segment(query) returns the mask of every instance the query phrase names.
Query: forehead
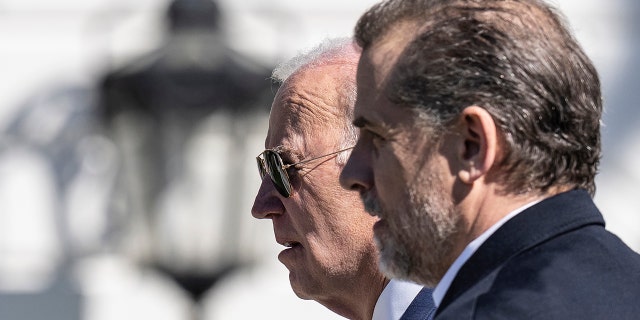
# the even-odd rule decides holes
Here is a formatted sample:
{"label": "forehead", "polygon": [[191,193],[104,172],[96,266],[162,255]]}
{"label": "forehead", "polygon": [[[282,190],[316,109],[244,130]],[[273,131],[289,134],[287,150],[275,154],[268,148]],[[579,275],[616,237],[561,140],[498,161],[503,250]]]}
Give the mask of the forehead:
{"label": "forehead", "polygon": [[385,114],[389,112],[388,108],[392,105],[386,97],[386,91],[388,87],[390,75],[400,56],[410,41],[414,39],[419,26],[418,22],[414,21],[402,21],[397,23],[375,41],[363,52],[359,62],[357,74],[357,86],[358,94],[354,114],[356,120],[364,118],[368,123],[377,123],[384,122]]}
{"label": "forehead", "polygon": [[295,73],[281,85],[277,93],[272,105],[269,121],[269,128],[265,144],[265,148],[273,148],[279,146],[283,146],[287,149],[299,150],[302,154],[318,144],[335,143],[338,132],[337,124],[343,115],[345,106],[341,105],[338,92],[338,85],[340,87],[339,66],[333,65],[325,65],[299,71]]}
{"label": "forehead", "polygon": [[398,58],[407,46],[416,36],[421,28],[421,22],[412,18],[407,20],[401,20],[394,23],[383,33],[371,43],[367,49],[362,52],[361,61],[364,60],[371,62],[374,69],[376,78],[381,81],[385,79],[393,67],[396,63]]}

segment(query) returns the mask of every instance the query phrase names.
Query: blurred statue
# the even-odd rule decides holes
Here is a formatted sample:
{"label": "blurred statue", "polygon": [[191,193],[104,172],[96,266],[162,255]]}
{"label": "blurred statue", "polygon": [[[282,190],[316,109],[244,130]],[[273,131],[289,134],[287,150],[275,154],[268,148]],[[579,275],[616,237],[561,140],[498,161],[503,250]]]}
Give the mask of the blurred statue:
{"label": "blurred statue", "polygon": [[129,229],[123,243],[128,252],[144,263],[156,267],[172,276],[197,300],[224,273],[250,260],[261,249],[253,247],[251,221],[243,222],[250,217],[251,190],[247,196],[246,185],[256,181],[255,172],[246,170],[254,166],[251,154],[260,147],[271,95],[268,70],[235,52],[228,46],[220,28],[220,13],[217,5],[209,0],[176,0],[170,4],[168,11],[168,38],[159,49],[107,75],[101,85],[100,107],[107,130],[118,147],[122,159],[118,192],[111,205],[112,210],[121,214]]}

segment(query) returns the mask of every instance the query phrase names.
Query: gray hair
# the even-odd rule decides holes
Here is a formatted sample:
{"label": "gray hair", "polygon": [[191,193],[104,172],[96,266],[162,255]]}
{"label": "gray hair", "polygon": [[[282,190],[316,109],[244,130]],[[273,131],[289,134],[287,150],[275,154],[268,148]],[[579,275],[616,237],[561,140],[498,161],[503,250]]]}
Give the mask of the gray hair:
{"label": "gray hair", "polygon": [[340,38],[330,38],[324,39],[321,43],[310,49],[298,52],[296,56],[279,64],[272,72],[272,80],[280,84],[286,81],[289,77],[300,69],[338,63],[348,63],[353,61],[350,58],[354,49],[359,53],[360,49],[353,46],[357,46],[351,37],[344,37]]}
{"label": "gray hair", "polygon": [[544,193],[557,187],[584,188],[593,195],[595,191],[595,179],[601,154],[600,124],[602,111],[600,83],[595,67],[570,31],[561,14],[542,0],[389,0],[372,7],[358,22],[355,36],[365,51],[396,27],[399,21],[416,21],[421,24],[417,36],[403,49],[393,69],[386,93],[389,100],[396,106],[413,108],[427,122],[421,126],[432,130],[431,138],[434,143],[446,132],[467,106],[475,105],[483,108],[493,117],[504,145],[502,157],[495,172],[496,179],[508,193],[521,194],[532,192]]}
{"label": "gray hair", "polygon": [[[313,68],[326,65],[343,64],[348,66],[343,73],[342,77],[335,80],[344,82],[338,93],[340,97],[338,102],[346,108],[339,108],[344,119],[342,128],[343,132],[342,138],[339,144],[339,148],[342,149],[354,146],[358,138],[358,129],[352,124],[353,118],[353,111],[357,94],[355,79],[355,74],[361,50],[352,38],[348,37],[326,39],[316,46],[306,51],[300,52],[294,57],[278,65],[274,70],[272,74],[272,80],[276,83],[281,85],[294,74],[300,70]],[[342,167],[346,162],[350,152],[342,152],[337,156],[336,160]]]}

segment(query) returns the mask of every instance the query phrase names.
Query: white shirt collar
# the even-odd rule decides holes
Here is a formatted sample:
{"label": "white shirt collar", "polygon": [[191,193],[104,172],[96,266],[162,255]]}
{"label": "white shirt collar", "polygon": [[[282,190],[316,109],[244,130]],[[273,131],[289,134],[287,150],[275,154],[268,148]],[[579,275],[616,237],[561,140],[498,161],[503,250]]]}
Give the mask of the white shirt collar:
{"label": "white shirt collar", "polygon": [[436,308],[440,305],[447,291],[459,270],[473,254],[498,228],[521,212],[541,201],[542,200],[535,200],[511,212],[493,225],[478,237],[470,243],[467,246],[449,268],[434,290],[432,294]]}
{"label": "white shirt collar", "polygon": [[414,283],[393,279],[391,279],[389,283],[386,285],[378,299],[375,306],[372,320],[397,320],[401,317],[423,287],[423,286]]}

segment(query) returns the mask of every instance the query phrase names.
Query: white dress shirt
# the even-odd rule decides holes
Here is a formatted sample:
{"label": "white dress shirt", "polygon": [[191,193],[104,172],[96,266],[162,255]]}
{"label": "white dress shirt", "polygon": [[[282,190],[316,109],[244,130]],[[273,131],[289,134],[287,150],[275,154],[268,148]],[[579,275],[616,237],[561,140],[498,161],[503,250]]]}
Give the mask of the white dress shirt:
{"label": "white dress shirt", "polygon": [[440,305],[447,291],[462,265],[472,256],[475,252],[498,228],[521,212],[541,201],[542,200],[536,200],[525,205],[511,212],[493,225],[478,237],[470,243],[467,246],[449,268],[441,280],[435,288],[432,294],[436,308]]}
{"label": "white dress shirt", "polygon": [[372,320],[398,320],[404,313],[420,291],[423,289],[423,286],[413,283],[392,279],[384,288],[376,303],[373,315]]}

